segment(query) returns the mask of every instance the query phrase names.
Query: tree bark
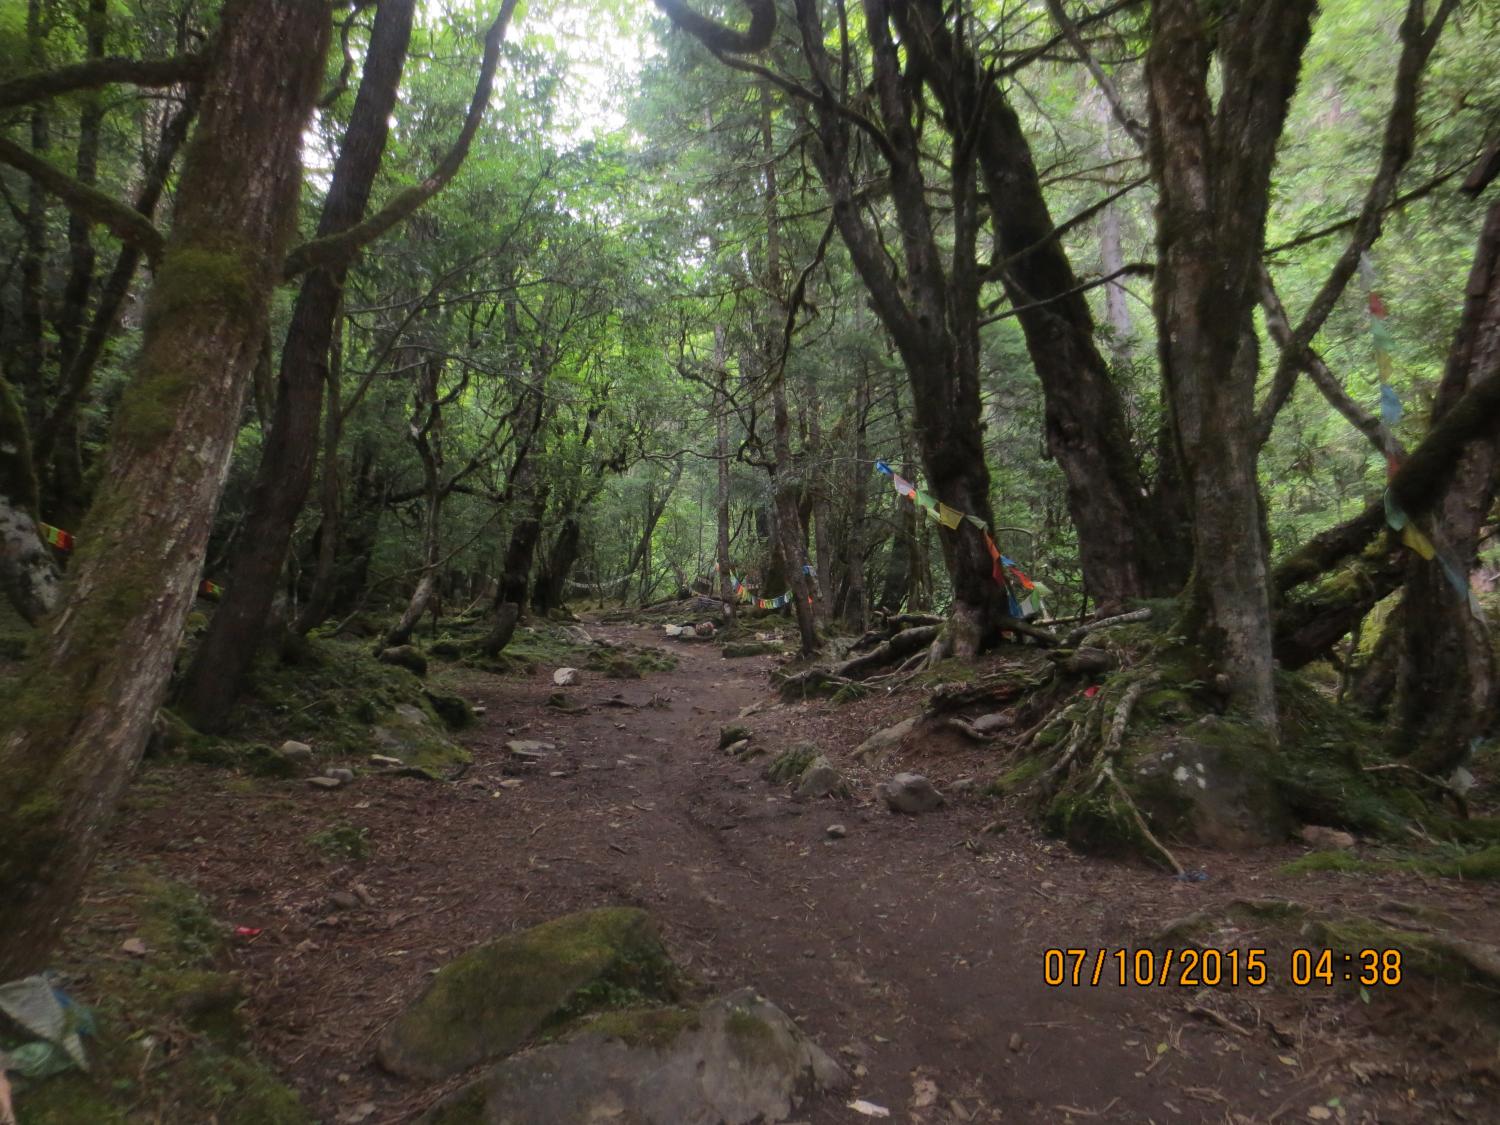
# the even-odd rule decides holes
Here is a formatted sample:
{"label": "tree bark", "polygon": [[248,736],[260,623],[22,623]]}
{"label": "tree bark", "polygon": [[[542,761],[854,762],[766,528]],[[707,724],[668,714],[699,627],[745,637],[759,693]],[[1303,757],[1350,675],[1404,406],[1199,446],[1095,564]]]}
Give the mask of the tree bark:
{"label": "tree bark", "polygon": [[[1225,12],[1211,33],[1196,0],[1158,0],[1152,4],[1146,73],[1150,107],[1150,158],[1159,193],[1155,302],[1160,359],[1193,517],[1194,563],[1184,624],[1190,637],[1202,645],[1228,679],[1232,701],[1253,723],[1274,730],[1276,722],[1267,554],[1256,476],[1255,388],[1259,360],[1252,317],[1275,151],[1310,29],[1313,0],[1274,0]],[[1215,106],[1209,94],[1210,59],[1218,61],[1222,91]]]}
{"label": "tree bark", "polygon": [[169,676],[183,623],[192,604],[215,506],[225,478],[246,386],[268,319],[269,302],[295,222],[301,137],[317,94],[331,23],[330,4],[296,0],[229,0],[224,7],[205,90],[204,109],[178,191],[175,222],[148,299],[141,353],[117,414],[100,491],[79,534],[80,547],[69,576],[66,610],[50,618],[9,708],[7,729],[0,744],[0,892],[8,916],[0,934],[0,978],[11,980],[44,964],[76,899],[123,787],[137,762]]}
{"label": "tree bark", "polygon": [[[1423,560],[1412,551],[1406,561],[1400,651],[1390,737],[1393,751],[1425,773],[1447,774],[1469,754],[1471,741],[1489,729],[1496,707],[1494,654],[1486,621],[1470,613],[1467,585],[1483,528],[1493,504],[1500,465],[1500,437],[1493,433],[1470,444],[1433,514],[1434,541],[1447,556],[1467,588],[1455,592],[1440,562]],[[1479,241],[1466,288],[1464,308],[1433,407],[1434,427],[1468,390],[1486,381],[1500,382],[1500,204],[1491,204]]]}
{"label": "tree bark", "polygon": [[[179,706],[200,730],[219,731],[225,726],[243,678],[263,642],[295,522],[308,494],[316,459],[320,410],[328,371],[328,355],[347,270],[347,262],[310,272],[298,294],[282,353],[274,414],[264,444],[241,543],[227,576],[226,591],[197,650],[180,691]],[[356,225],[364,214],[383,156],[412,27],[416,0],[385,0],[377,10],[365,66],[318,225],[318,237],[328,237]]]}

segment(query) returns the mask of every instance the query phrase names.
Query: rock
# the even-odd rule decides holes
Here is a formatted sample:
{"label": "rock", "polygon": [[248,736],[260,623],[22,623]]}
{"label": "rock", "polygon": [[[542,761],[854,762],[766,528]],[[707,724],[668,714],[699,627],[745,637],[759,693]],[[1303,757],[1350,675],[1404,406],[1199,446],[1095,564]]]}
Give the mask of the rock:
{"label": "rock", "polygon": [[1013,718],[1009,713],[997,712],[980,716],[973,721],[972,725],[979,733],[988,734],[1010,728],[1015,723]]}
{"label": "rock", "polygon": [[724,752],[728,755],[734,756],[738,756],[747,750],[750,746],[750,740],[746,739],[741,739],[724,748]]}
{"label": "rock", "polygon": [[591,646],[595,644],[595,640],[582,625],[570,625],[561,629],[561,634],[574,644],[585,646]]}
{"label": "rock", "polygon": [[325,771],[325,776],[342,784],[349,784],[353,782],[355,778],[355,774],[352,770],[345,768],[332,768]]}
{"label": "rock", "polygon": [[418,676],[425,676],[428,666],[426,657],[413,645],[401,645],[382,649],[378,654],[378,658],[381,662],[405,668]]}
{"label": "rock", "polygon": [[471,713],[477,717],[481,717],[487,714],[487,707],[485,706],[479,705],[471,707]]}
{"label": "rock", "polygon": [[402,761],[398,758],[390,756],[377,754],[372,754],[369,759],[371,764],[382,767],[399,767],[403,765]]}
{"label": "rock", "polygon": [[848,787],[841,773],[822,755],[817,755],[801,774],[795,793],[799,798],[812,799],[847,794]]}
{"label": "rock", "polygon": [[344,783],[329,776],[318,776],[307,779],[310,785],[323,789],[333,789],[340,788]]}
{"label": "rock", "polygon": [[[478,1063],[508,1055],[556,1018],[588,1000],[630,990],[658,1001],[674,998],[673,971],[649,915],[637,909],[613,908],[576,913],[481,945],[443,967],[422,994],[386,1027],[378,1042],[377,1057],[383,1067],[399,1076],[439,1081]],[[574,1120],[565,1115],[543,1120]]]}
{"label": "rock", "polygon": [[428,645],[428,653],[432,656],[447,660],[454,660],[460,658],[463,654],[463,649],[461,645],[452,641],[439,641]]}
{"label": "rock", "polygon": [[825,830],[825,835],[831,839],[844,839],[847,835],[847,830],[843,824],[831,824]]}
{"label": "rock", "polygon": [[977,788],[977,782],[971,777],[963,777],[950,782],[948,785],[949,792],[955,794],[966,794],[974,792]]}
{"label": "rock", "polygon": [[765,779],[775,784],[784,784],[800,780],[803,774],[821,754],[817,746],[808,742],[800,742],[794,744],[775,758],[765,771]]}
{"label": "rock", "polygon": [[663,629],[666,636],[675,638],[681,636],[685,630],[680,626],[673,624],[663,625]]}
{"label": "rock", "polygon": [[336,909],[345,911],[357,909],[360,904],[359,900],[353,893],[346,891],[334,891],[328,895],[329,904]]}
{"label": "rock", "polygon": [[1312,825],[1304,825],[1297,835],[1306,844],[1318,850],[1348,850],[1355,846],[1356,840],[1350,833],[1328,827]]}
{"label": "rock", "polygon": [[508,1125],[557,1125],[574,1122],[626,1122],[635,1125],[746,1125],[787,1121],[806,1097],[849,1086],[844,1070],[774,1005],[747,988],[692,1009],[676,1008],[606,1012],[562,1040],[521,1053],[495,1067],[490,1074],[439,1103],[421,1120],[429,1125],[504,1122]]}
{"label": "rock", "polygon": [[443,767],[470,761],[470,755],[451,741],[424,708],[408,703],[395,704],[390,716],[372,728],[372,738],[377,752],[400,759],[404,764],[431,767]]}
{"label": "rock", "polygon": [[555,745],[550,743],[531,740],[511,740],[504,744],[505,750],[514,757],[533,762],[541,761],[548,753],[555,751]]}
{"label": "rock", "polygon": [[570,667],[560,667],[554,671],[552,678],[554,685],[561,687],[576,686],[582,682],[581,674],[578,669]]}
{"label": "rock", "polygon": [[748,728],[737,725],[730,725],[721,728],[718,746],[719,750],[725,750],[731,746],[742,741],[747,741],[752,737],[752,733]]}
{"label": "rock", "polygon": [[859,760],[883,756],[899,748],[908,734],[915,728],[920,716],[913,716],[869,736],[854,752],[854,759]]}
{"label": "rock", "polygon": [[139,938],[129,938],[121,943],[120,950],[133,957],[144,957],[148,955],[148,948],[143,940]]}
{"label": "rock", "polygon": [[282,757],[296,764],[308,764],[312,761],[313,755],[312,747],[305,743],[293,740],[287,740],[280,746],[279,751]]}
{"label": "rock", "polygon": [[1158,832],[1212,847],[1231,849],[1256,847],[1285,840],[1291,832],[1291,818],[1270,769],[1276,757],[1247,727],[1218,718],[1210,718],[1160,742],[1157,749],[1140,755],[1132,764],[1132,776],[1123,780],[1140,808]]}
{"label": "rock", "polygon": [[704,621],[694,625],[694,632],[697,637],[710,638],[716,635],[717,630],[713,622],[709,621]]}
{"label": "rock", "polygon": [[898,773],[892,780],[877,787],[877,792],[893,812],[917,814],[933,810],[945,803],[942,795],[925,776],[911,773]]}

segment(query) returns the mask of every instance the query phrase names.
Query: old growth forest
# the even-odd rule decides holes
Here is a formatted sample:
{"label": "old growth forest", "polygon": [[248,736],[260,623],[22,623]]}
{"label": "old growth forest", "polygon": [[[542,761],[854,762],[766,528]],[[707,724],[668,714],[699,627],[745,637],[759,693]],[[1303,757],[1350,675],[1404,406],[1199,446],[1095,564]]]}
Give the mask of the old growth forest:
{"label": "old growth forest", "polygon": [[0,8],[0,1125],[512,1125],[916,1122],[1483,1123],[1500,1117],[1500,6],[1485,0],[14,0],[10,0]]}

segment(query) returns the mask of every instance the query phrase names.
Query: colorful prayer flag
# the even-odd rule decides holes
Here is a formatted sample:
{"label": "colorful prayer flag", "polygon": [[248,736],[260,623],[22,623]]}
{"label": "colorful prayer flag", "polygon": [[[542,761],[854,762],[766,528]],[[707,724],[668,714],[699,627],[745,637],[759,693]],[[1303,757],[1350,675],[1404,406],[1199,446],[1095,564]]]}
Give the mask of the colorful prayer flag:
{"label": "colorful prayer flag", "polygon": [[887,463],[882,460],[877,460],[875,463],[876,470],[887,476],[894,476],[894,471]]}
{"label": "colorful prayer flag", "polygon": [[952,530],[957,530],[964,518],[963,514],[943,503],[939,502],[936,509],[936,518],[945,526]]}
{"label": "colorful prayer flag", "polygon": [[69,532],[45,523],[38,522],[37,527],[43,539],[52,546],[64,551],[72,551],[74,544],[74,537]]}
{"label": "colorful prayer flag", "polygon": [[1402,530],[1402,540],[1405,545],[1414,551],[1425,560],[1431,561],[1436,556],[1436,550],[1431,542],[1415,525],[1408,522]]}

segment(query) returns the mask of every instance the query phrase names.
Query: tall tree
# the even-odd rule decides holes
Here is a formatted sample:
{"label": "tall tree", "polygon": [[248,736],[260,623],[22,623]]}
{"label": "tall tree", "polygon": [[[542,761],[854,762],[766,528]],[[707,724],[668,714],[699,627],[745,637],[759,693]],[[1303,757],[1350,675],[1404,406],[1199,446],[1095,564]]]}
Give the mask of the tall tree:
{"label": "tall tree", "polygon": [[203,110],[185,165],[172,227],[148,299],[141,352],[113,429],[106,474],[80,533],[80,549],[68,579],[66,612],[51,618],[9,706],[0,747],[0,830],[8,844],[0,858],[0,895],[7,904],[7,924],[0,932],[0,978],[23,975],[42,965],[74,903],[164,693],[185,618],[192,604],[215,505],[222,487],[245,390],[267,325],[270,294],[282,275],[301,182],[299,146],[316,94],[331,27],[331,4],[296,0],[230,0],[224,6],[206,81]]}
{"label": "tall tree", "polygon": [[[1187,631],[1217,662],[1232,700],[1255,724],[1276,727],[1268,555],[1256,475],[1255,390],[1259,369],[1258,338],[1253,323],[1272,171],[1278,144],[1310,30],[1314,0],[1275,0],[1209,13],[1195,0],[1157,0],[1152,5],[1146,70],[1150,105],[1150,158],[1159,193],[1155,297],[1159,358],[1191,504],[1194,566],[1187,594]],[[1215,61],[1220,96],[1209,93]]]}

